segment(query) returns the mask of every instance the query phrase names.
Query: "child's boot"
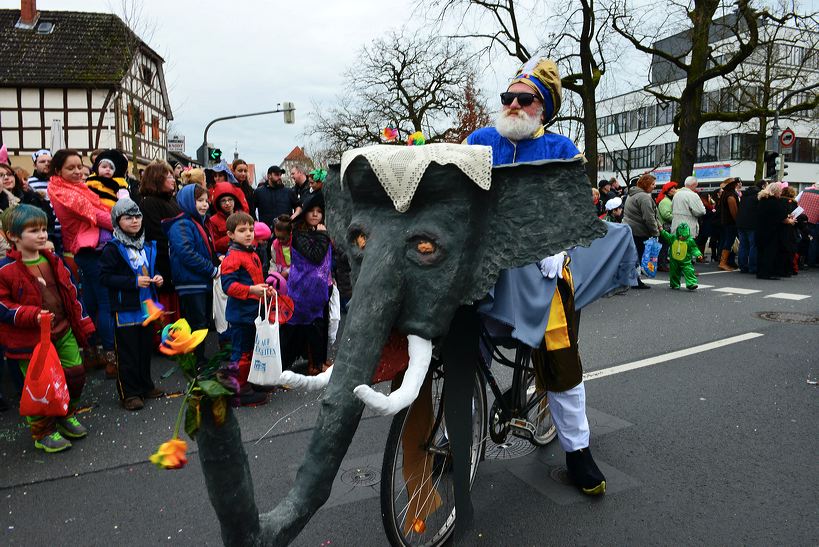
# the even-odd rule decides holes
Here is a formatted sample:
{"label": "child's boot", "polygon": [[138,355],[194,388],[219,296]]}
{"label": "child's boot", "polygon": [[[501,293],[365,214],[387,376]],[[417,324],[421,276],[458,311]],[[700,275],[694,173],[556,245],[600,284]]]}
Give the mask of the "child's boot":
{"label": "child's boot", "polygon": [[117,371],[118,365],[116,352],[112,350],[102,352],[102,362],[104,362],[106,378],[111,379],[117,379]]}

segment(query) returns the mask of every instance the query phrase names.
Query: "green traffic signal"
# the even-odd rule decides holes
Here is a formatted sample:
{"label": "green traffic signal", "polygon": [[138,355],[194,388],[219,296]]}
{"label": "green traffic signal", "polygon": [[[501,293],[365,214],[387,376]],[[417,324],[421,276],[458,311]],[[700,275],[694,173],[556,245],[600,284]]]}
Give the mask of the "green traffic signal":
{"label": "green traffic signal", "polygon": [[210,149],[209,150],[209,157],[211,161],[217,162],[221,161],[222,152],[220,149],[216,148],[212,148]]}

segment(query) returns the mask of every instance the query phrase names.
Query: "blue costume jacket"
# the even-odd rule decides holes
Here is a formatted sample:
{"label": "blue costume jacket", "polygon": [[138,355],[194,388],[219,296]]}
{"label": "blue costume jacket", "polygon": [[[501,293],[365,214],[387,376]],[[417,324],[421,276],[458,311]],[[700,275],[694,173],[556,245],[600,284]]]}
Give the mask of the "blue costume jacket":
{"label": "blue costume jacket", "polygon": [[535,138],[514,142],[500,135],[494,127],[486,127],[477,130],[467,137],[466,144],[491,146],[493,151],[493,166],[522,162],[528,162],[553,159],[571,159],[580,153],[572,141],[564,136],[550,132],[546,132]]}

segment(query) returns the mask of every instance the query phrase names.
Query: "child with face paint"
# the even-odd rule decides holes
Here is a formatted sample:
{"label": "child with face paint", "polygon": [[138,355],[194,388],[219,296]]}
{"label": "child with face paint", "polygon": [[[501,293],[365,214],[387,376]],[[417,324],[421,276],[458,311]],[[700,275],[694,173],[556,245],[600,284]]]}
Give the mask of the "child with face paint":
{"label": "child with face paint", "polygon": [[104,247],[101,262],[101,284],[108,288],[115,321],[115,337],[118,356],[117,389],[123,409],[134,411],[143,409],[145,398],[153,399],[163,396],[164,392],[156,388],[151,378],[150,368],[153,345],[153,325],[143,325],[142,303],[147,300],[159,301],[156,289],[164,284],[163,276],[156,274],[156,242],[145,241],[141,209],[129,198],[122,198],[112,209],[111,216],[114,227],[114,239]]}
{"label": "child with face paint", "polygon": [[0,343],[4,347],[6,358],[20,361],[21,371],[26,374],[33,349],[40,340],[40,322],[49,315],[51,323],[51,338],[63,368],[70,397],[68,412],[66,417],[26,416],[35,447],[48,453],[59,452],[71,447],[70,439],[78,439],[87,436],[87,430],[76,418],[75,413],[85,382],[85,372],[78,347],[87,345],[87,339],[94,331],[94,325],[79,303],[76,290],[68,270],[56,255],[45,248],[48,242],[46,213],[35,207],[23,204],[4,214],[4,228],[6,235],[15,246],[0,263]]}

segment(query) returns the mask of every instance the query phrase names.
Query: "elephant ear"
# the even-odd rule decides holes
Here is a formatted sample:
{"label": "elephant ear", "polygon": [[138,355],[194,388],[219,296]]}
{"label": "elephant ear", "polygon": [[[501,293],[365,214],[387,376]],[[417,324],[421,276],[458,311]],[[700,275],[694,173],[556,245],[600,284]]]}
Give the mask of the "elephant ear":
{"label": "elephant ear", "polygon": [[340,164],[334,164],[329,166],[323,189],[326,205],[326,223],[328,231],[335,240],[335,245],[346,252],[347,240],[347,233],[352,217],[353,209],[349,186],[342,187],[340,176]]}
{"label": "elephant ear", "polygon": [[493,168],[489,203],[488,222],[484,223],[485,231],[471,290],[470,300],[475,301],[483,297],[494,284],[502,270],[514,268],[537,262],[546,257],[575,246],[587,246],[607,232],[605,224],[597,218],[592,199],[589,180],[579,159],[536,162]]}

